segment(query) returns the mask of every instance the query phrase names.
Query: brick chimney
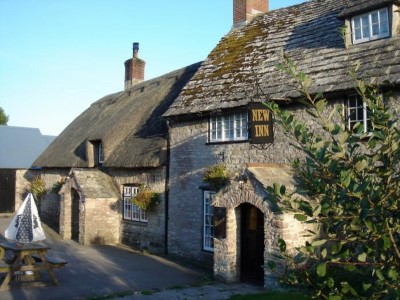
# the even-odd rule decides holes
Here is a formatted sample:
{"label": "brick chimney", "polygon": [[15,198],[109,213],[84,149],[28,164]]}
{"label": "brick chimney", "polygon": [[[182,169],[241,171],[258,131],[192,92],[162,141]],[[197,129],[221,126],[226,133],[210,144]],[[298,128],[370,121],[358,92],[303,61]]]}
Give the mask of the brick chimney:
{"label": "brick chimney", "polygon": [[139,47],[139,43],[134,42],[136,43],[133,43],[133,58],[126,61],[125,62],[125,85],[124,89],[126,90],[133,86],[134,85],[143,81],[144,81],[144,79],[145,61],[142,60],[138,58]]}
{"label": "brick chimney", "polygon": [[248,23],[256,16],[260,14],[268,11],[269,7],[269,0],[233,0],[233,28],[237,28],[242,26]]}

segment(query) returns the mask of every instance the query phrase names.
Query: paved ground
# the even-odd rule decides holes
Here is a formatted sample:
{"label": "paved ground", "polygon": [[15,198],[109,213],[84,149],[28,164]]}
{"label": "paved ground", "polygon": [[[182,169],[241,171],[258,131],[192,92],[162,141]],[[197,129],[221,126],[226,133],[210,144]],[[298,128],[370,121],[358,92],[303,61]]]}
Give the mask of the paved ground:
{"label": "paved ground", "polygon": [[[161,257],[139,253],[125,247],[117,247],[100,245],[94,246],[82,246],[73,241],[63,240],[53,231],[44,225],[47,239],[41,243],[51,247],[48,253],[52,256],[62,258],[68,261],[67,267],[54,270],[60,282],[58,286],[35,287],[18,285],[7,291],[0,291],[0,299],[5,300],[46,299],[104,299],[108,295],[108,299],[131,299],[140,300],[177,299],[227,299],[234,294],[244,294],[258,292],[261,288],[244,284],[232,285],[218,284],[204,285],[211,277],[209,272]],[[10,215],[0,215],[0,240],[4,240],[4,232],[11,220]],[[42,279],[47,280],[47,274],[42,274]]]}

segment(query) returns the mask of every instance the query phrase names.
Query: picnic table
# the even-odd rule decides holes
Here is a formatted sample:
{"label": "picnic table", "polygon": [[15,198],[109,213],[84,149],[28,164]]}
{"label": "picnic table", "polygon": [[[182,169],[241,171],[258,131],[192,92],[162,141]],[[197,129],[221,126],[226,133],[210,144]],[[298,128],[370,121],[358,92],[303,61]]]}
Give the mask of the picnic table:
{"label": "picnic table", "polygon": [[[37,243],[30,243],[24,244],[13,242],[0,242],[0,273],[4,273],[6,274],[0,286],[0,290],[6,290],[10,288],[10,282],[17,281],[23,277],[25,279],[30,277],[24,275],[29,273],[31,280],[36,280],[40,278],[40,271],[47,271],[53,284],[57,285],[58,281],[53,269],[63,267],[67,262],[63,260],[57,259],[47,256],[47,251],[51,248]],[[5,260],[5,252],[9,250],[13,252],[11,261]]]}

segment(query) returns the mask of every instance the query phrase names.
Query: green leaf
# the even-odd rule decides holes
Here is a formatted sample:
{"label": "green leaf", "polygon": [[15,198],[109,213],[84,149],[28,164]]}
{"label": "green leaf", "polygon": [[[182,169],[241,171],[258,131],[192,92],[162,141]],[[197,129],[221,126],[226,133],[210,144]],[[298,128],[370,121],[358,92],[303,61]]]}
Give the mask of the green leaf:
{"label": "green leaf", "polygon": [[395,269],[391,268],[388,272],[388,276],[391,280],[396,281],[398,278],[398,274]]}
{"label": "green leaf", "polygon": [[324,99],[322,99],[317,102],[316,101],[315,107],[316,105],[316,109],[321,115],[325,109],[327,105],[327,101]]}
{"label": "green leaf", "polygon": [[382,273],[380,269],[375,269],[376,277],[377,275],[378,279],[383,280],[385,280],[385,278]]}
{"label": "green leaf", "polygon": [[282,239],[278,239],[278,245],[280,249],[281,252],[285,252],[286,250],[286,242]]}
{"label": "green leaf", "polygon": [[327,250],[325,247],[321,252],[321,254],[322,258],[326,258],[327,256]]}
{"label": "green leaf", "polygon": [[318,264],[317,267],[317,275],[320,277],[324,277],[326,274],[326,266],[327,266],[325,262]]}
{"label": "green leaf", "polygon": [[267,264],[271,271],[275,271],[276,269],[276,263],[274,261],[268,260]]}
{"label": "green leaf", "polygon": [[365,159],[363,160],[362,160],[356,163],[355,165],[355,169],[359,172],[361,172],[367,168],[369,164],[368,163]]}
{"label": "green leaf", "polygon": [[341,175],[340,173],[341,178],[340,178],[342,183],[344,187],[348,187],[350,184],[352,177],[352,170],[345,170],[341,171]]}
{"label": "green leaf", "polygon": [[338,295],[332,295],[334,296],[329,296],[329,298],[327,299],[332,300],[342,300],[342,297]]}
{"label": "green leaf", "polygon": [[296,214],[295,213],[294,218],[301,222],[303,222],[307,220],[307,216],[303,214]]}
{"label": "green leaf", "polygon": [[367,291],[370,287],[371,289],[372,284],[367,284],[363,283],[363,291]]}
{"label": "green leaf", "polygon": [[392,244],[390,240],[390,238],[385,235],[381,237],[382,242],[383,246],[383,248],[385,251],[389,249],[390,248]]}
{"label": "green leaf", "polygon": [[327,283],[328,287],[332,289],[333,288],[335,283],[333,278],[331,277],[329,277],[327,281]]}
{"label": "green leaf", "polygon": [[338,139],[339,143],[344,144],[346,143],[349,137],[349,133],[347,132],[342,132],[342,133],[338,135]]}
{"label": "green leaf", "polygon": [[358,261],[363,262],[365,262],[367,257],[367,253],[363,252],[365,253],[360,253],[362,254],[358,255]]}
{"label": "green leaf", "polygon": [[318,247],[325,244],[327,240],[323,239],[321,240],[317,240],[313,242],[312,243],[311,245],[315,247]]}

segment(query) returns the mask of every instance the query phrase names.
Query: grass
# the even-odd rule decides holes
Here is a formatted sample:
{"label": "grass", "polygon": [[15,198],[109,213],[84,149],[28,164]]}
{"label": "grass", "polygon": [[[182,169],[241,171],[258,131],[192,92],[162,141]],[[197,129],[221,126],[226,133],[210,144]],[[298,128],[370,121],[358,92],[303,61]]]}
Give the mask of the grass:
{"label": "grass", "polygon": [[274,292],[268,292],[264,293],[260,293],[247,295],[235,295],[230,298],[230,300],[294,300],[292,299],[301,300],[310,300],[313,298],[298,293],[294,293]]}

